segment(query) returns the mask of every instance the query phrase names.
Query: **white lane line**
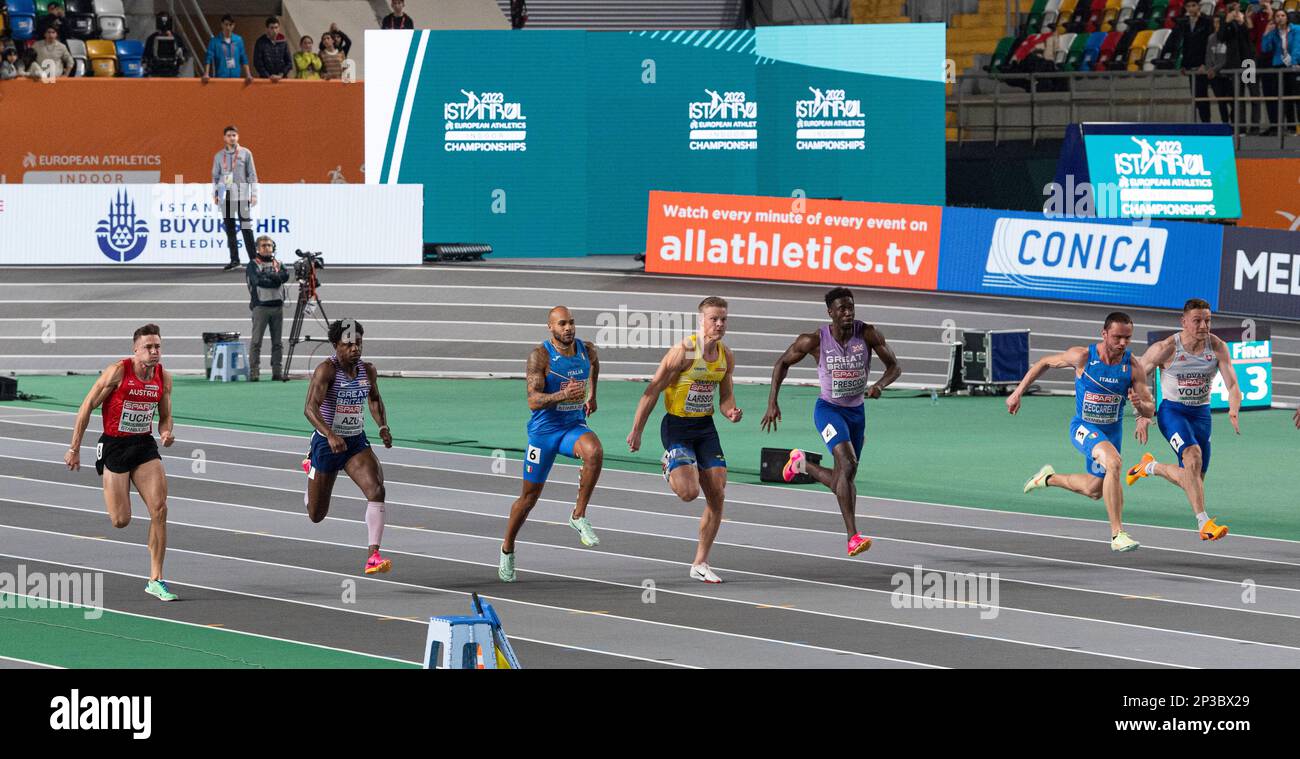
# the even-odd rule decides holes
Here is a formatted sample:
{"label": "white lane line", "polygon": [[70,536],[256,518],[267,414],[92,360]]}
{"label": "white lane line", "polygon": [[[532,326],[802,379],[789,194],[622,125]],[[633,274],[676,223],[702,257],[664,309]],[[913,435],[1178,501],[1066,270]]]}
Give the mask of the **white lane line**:
{"label": "white lane line", "polygon": [[[232,589],[198,584],[191,582],[178,583],[178,586],[197,588],[214,592],[310,607],[377,618],[395,619],[400,622],[427,625],[427,621],[411,620],[382,613],[339,607],[292,598],[267,595]],[[559,648],[599,654],[684,668],[699,669],[693,666],[637,656],[558,643],[510,634],[511,638]],[[116,570],[38,557],[32,557],[0,552],[0,557],[52,564],[60,566],[145,579],[146,575],[136,575]],[[290,567],[298,570],[348,577],[353,576],[302,567]],[[69,538],[86,539],[77,535],[39,530],[28,530]],[[445,591],[453,594],[469,596],[469,594],[456,591]],[[373,579],[367,575],[357,579]],[[180,552],[187,552],[182,549],[168,549]],[[167,619],[159,617],[149,617],[153,619]],[[242,562],[254,560],[237,559]],[[120,543],[106,540],[101,542]],[[123,544],[137,547],[137,544]]]}
{"label": "white lane line", "polygon": [[[992,513],[1020,518],[1063,520],[1091,526],[1105,523],[1100,520],[981,507],[894,498],[859,496],[870,501],[885,503],[909,503],[933,507]],[[300,446],[307,435],[299,435],[193,424],[181,424],[177,427],[230,436],[250,435],[287,439]],[[484,465],[496,460],[490,456],[465,452],[395,446],[394,450],[419,454],[437,454],[475,459],[485,471],[477,473],[482,476],[496,476],[519,480],[511,475],[497,475]],[[263,448],[236,443],[223,442],[214,439],[194,441],[203,444],[293,455],[300,455],[301,451],[272,448]],[[659,481],[663,476],[659,473],[609,467],[608,471]],[[804,510],[800,507],[768,502],[728,499],[732,503],[793,510]],[[1234,537],[1248,539],[1300,545],[1300,540],[1234,533]],[[401,466],[418,469],[462,473],[461,469],[395,462],[389,462],[394,466]],[[8,424],[55,429],[66,432],[66,425],[41,424],[14,420]],[[1185,532],[1184,528],[1132,522],[1128,524],[1154,530]],[[604,488],[661,496],[665,492],[613,486],[600,486]],[[32,409],[46,415],[76,416],[76,412],[51,409]],[[582,466],[570,464],[557,460],[552,469],[573,469],[575,476]],[[1200,556],[1201,552],[1147,545],[1154,550],[1182,551]],[[731,483],[733,487],[744,488],[753,487],[769,489],[773,486],[755,485],[747,483]],[[1228,556],[1248,561],[1277,562],[1270,559],[1239,556]],[[3,438],[27,443],[48,441],[33,441],[26,438]],[[1047,534],[1051,537],[1082,540],[1090,539]],[[810,510],[822,514],[839,514],[831,511]],[[964,526],[956,523],[935,522],[940,525]],[[92,417],[92,427],[99,421],[99,417]],[[408,483],[420,487],[436,487],[415,483]],[[47,461],[42,459],[30,459],[34,461]],[[574,485],[576,481],[562,484]],[[227,463],[239,465],[236,461]],[[97,431],[99,427],[87,431]]]}
{"label": "white lane line", "polygon": [[66,669],[60,666],[10,656],[0,655],[0,660],[9,661],[45,669]]}
{"label": "white lane line", "polygon": [[[1164,628],[1092,617],[1088,617],[1014,607],[999,604],[998,609],[1046,617],[1096,623],[1173,635],[1186,635],[1229,642],[1300,651],[1300,647],[1224,636],[1179,629]],[[893,596],[898,592],[858,586],[722,567],[717,567],[728,573],[861,592],[878,593]],[[245,504],[175,496],[173,500],[244,509],[271,514],[283,518],[292,516],[291,512]],[[485,541],[496,544],[498,537],[392,524],[392,529]],[[630,559],[676,566],[686,566],[683,562],[654,557],[603,550],[594,554],[603,558],[608,557]],[[968,634],[963,631],[887,622],[873,618],[807,610],[811,612],[854,621],[880,622],[886,624],[902,624],[909,627],[956,634]],[[186,523],[170,521],[174,524],[290,540],[308,540],[289,535],[238,530],[206,524]],[[0,497],[2,501],[95,514],[100,514],[101,510]],[[486,563],[474,562],[430,553],[390,550],[394,555],[411,555],[446,561],[467,563],[490,566]],[[694,542],[692,538],[605,527],[603,531]],[[577,579],[594,582],[605,582],[585,575],[576,576],[538,570],[526,570],[532,573],[567,579]],[[523,545],[548,549],[583,551],[579,548],[532,541],[518,540]],[[1237,609],[1209,604],[1173,601],[1181,604],[1231,612]],[[339,523],[361,525],[364,521],[331,516],[325,518]],[[777,553],[810,556],[800,552],[780,549],[762,549]],[[728,599],[739,602],[773,605],[763,600]],[[1253,612],[1288,618],[1296,618],[1292,615],[1269,612]],[[870,562],[870,564],[910,569],[915,567]],[[1134,593],[1106,592],[1106,594],[1130,598]],[[737,544],[718,542],[714,544],[734,547],[747,547]],[[1046,645],[1030,641],[1014,641],[1028,645]],[[562,523],[545,520],[534,520],[542,523],[558,525]],[[77,485],[73,487],[97,490],[91,486]],[[393,505],[410,505],[394,501]],[[852,563],[848,558],[834,557]],[[1157,601],[1166,601],[1169,599],[1147,599]],[[41,480],[37,481],[52,484],[59,484]],[[147,522],[149,517],[140,517]]]}
{"label": "white lane line", "polygon": [[[373,653],[284,638],[227,627],[213,628],[207,625],[176,619],[136,613],[105,607],[93,607],[82,604],[54,600],[50,602],[73,608],[95,608],[121,615],[150,620],[241,635],[337,652],[407,664],[423,665],[422,663]],[[122,576],[148,579],[148,575],[136,575],[119,572],[111,572]],[[21,593],[11,593],[13,595],[36,599],[47,600],[42,597]],[[187,583],[178,583],[176,587],[188,587]],[[44,561],[46,563],[59,565],[59,562]]]}
{"label": "white lane line", "polygon": [[[693,632],[711,634],[826,652],[933,668],[941,668],[935,665],[879,655],[819,646],[791,641],[779,640],[720,630],[690,626],[612,614],[600,614],[600,618],[613,619]],[[169,551],[213,558],[257,564],[284,569],[291,569],[353,579],[364,579],[356,575],[303,566],[286,564],[242,557],[169,547]],[[414,589],[447,593],[468,597],[469,592],[441,588],[434,586],[366,576],[368,581]],[[573,614],[590,614],[585,610],[555,606],[528,601],[478,594],[482,597],[500,601]],[[452,563],[496,568],[497,564],[437,557],[389,549],[388,554],[397,555],[418,556],[422,558],[435,558]],[[15,530],[84,539],[80,536],[54,531],[10,525],[0,525],[0,530]],[[279,537],[274,539],[287,540],[355,549],[356,545],[316,539]],[[170,519],[168,523],[236,534],[250,534],[244,531],[174,522]],[[708,600],[730,600],[660,588],[659,592]],[[140,549],[143,544],[107,539],[95,539],[99,543],[108,543]],[[641,590],[642,586],[608,581],[586,580],[592,582]],[[575,576],[551,575],[581,581],[587,579]],[[758,604],[746,602],[733,602],[748,606],[757,606]],[[86,511],[69,507],[52,506],[79,511]],[[526,572],[540,574],[529,570],[520,570]]]}

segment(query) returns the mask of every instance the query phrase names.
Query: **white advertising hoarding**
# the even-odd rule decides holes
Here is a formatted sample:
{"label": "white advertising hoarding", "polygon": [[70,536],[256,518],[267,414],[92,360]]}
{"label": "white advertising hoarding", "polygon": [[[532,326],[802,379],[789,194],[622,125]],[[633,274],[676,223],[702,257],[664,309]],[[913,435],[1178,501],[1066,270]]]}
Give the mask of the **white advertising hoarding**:
{"label": "white advertising hoarding", "polygon": [[[100,185],[88,186],[0,184],[0,265],[49,264],[99,265],[220,264],[230,259],[219,206],[214,205],[211,184]],[[295,249],[323,252],[329,265],[416,265],[422,262],[423,226],[423,189],[421,185],[269,184],[259,186],[258,201],[251,211],[254,237],[265,234],[275,239],[281,259]],[[247,262],[240,235],[240,258]]]}

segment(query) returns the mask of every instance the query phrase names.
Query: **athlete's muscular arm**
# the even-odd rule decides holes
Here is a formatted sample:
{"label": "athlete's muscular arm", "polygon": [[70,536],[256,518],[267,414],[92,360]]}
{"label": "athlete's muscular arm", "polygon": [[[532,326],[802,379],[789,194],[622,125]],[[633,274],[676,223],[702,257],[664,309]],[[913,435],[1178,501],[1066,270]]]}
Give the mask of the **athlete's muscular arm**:
{"label": "athlete's muscular arm", "polygon": [[596,391],[599,372],[599,361],[595,345],[592,342],[584,341],[585,348],[590,361],[589,394],[585,407],[585,414],[589,416],[595,413],[597,409]]}
{"label": "athlete's muscular arm", "polygon": [[719,409],[724,416],[735,424],[741,420],[743,412],[735,403],[733,381],[733,375],[735,363],[734,355],[730,349],[725,347],[727,367],[723,378],[719,384]]}
{"label": "athlete's muscular arm", "polygon": [[319,408],[335,378],[336,370],[332,361],[323,361],[314,372],[310,384],[304,411],[305,415],[316,431],[325,437],[332,452],[340,453],[346,450],[346,443],[342,438],[335,434],[320,415]]}
{"label": "athlete's muscular arm", "polygon": [[1147,381],[1147,370],[1144,364],[1137,361],[1131,362],[1132,370],[1132,379],[1128,395],[1129,400],[1134,406],[1141,418],[1149,419],[1154,415],[1155,407],[1154,399],[1149,385]]}
{"label": "athlete's muscular arm", "polygon": [[654,375],[639,401],[634,415],[633,426],[627,438],[630,451],[635,452],[640,448],[642,432],[653,407],[662,392],[679,378],[682,372],[690,368],[691,360],[687,356],[684,341],[673,347],[663,358]]}
{"label": "athlete's muscular arm", "polygon": [[162,383],[162,392],[159,404],[159,429],[160,437],[163,447],[170,447],[174,441],[172,410],[171,405],[172,375],[159,367]]}
{"label": "athlete's muscular arm", "polygon": [[868,398],[879,398],[882,390],[894,382],[901,374],[901,370],[894,353],[885,340],[882,334],[873,326],[867,325],[864,331],[864,338],[869,348],[873,350],[884,364],[884,371],[880,379],[869,388],[866,394]]}
{"label": "athlete's muscular arm", "polygon": [[1032,366],[1015,390],[1008,396],[1006,403],[1009,413],[1016,414],[1019,410],[1021,398],[1026,390],[1044,373],[1050,368],[1073,368],[1078,372],[1086,363],[1089,350],[1085,347],[1074,347],[1060,353],[1052,354],[1041,359]]}
{"label": "athlete's muscular arm", "polygon": [[767,410],[759,425],[765,431],[775,431],[781,419],[781,415],[777,399],[780,388],[788,373],[789,368],[798,363],[811,354],[816,354],[820,348],[820,332],[800,334],[795,340],[777,360],[773,369]]}
{"label": "athlete's muscular arm", "polygon": [[1175,351],[1174,336],[1171,335],[1148,348],[1141,357],[1135,357],[1134,364],[1140,362],[1146,375],[1150,376],[1156,368],[1164,368]]}
{"label": "athlete's muscular arm", "polygon": [[379,433],[385,448],[392,448],[392,436],[386,420],[386,410],[378,386],[378,374],[372,363],[366,362],[365,365],[370,384],[370,389],[368,395],[368,405],[372,417],[380,427]]}
{"label": "athlete's muscular arm", "polygon": [[1242,394],[1236,377],[1231,358],[1225,342],[1216,335],[1210,334],[1210,340],[1215,354],[1218,359],[1218,369],[1228,391],[1229,405],[1229,418],[1236,434],[1240,435],[1239,420],[1239,413],[1242,400]]}
{"label": "athlete's muscular arm", "polygon": [[579,383],[573,383],[554,393],[544,393],[546,378],[549,369],[549,356],[544,348],[538,346],[530,353],[526,368],[526,376],[527,398],[529,409],[535,411],[550,407],[567,400],[580,400],[584,391]]}
{"label": "athlete's muscular arm", "polygon": [[121,363],[114,363],[105,369],[89,391],[79,409],[74,424],[74,428],[69,450],[65,454],[65,463],[71,471],[78,471],[80,466],[79,453],[82,440],[93,410],[99,407],[111,396],[123,379],[124,375]]}

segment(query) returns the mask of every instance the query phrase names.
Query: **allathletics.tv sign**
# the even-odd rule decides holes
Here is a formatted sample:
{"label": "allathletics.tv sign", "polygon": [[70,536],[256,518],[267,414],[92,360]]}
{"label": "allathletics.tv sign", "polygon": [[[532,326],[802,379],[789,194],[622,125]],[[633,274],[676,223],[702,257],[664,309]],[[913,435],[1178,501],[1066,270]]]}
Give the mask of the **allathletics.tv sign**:
{"label": "allathletics.tv sign", "polygon": [[1084,124],[1071,126],[1065,137],[1056,183],[1065,188],[1088,186],[1093,196],[1096,216],[1103,218],[1228,219],[1241,217],[1234,142],[1229,125]]}
{"label": "allathletics.tv sign", "polygon": [[1049,218],[1039,214],[948,207],[944,208],[938,290],[1159,307],[1181,307],[1189,297],[1200,297],[1217,304],[1219,253],[1223,231],[1216,225],[1162,223],[1140,224],[1116,220],[1069,220]]}

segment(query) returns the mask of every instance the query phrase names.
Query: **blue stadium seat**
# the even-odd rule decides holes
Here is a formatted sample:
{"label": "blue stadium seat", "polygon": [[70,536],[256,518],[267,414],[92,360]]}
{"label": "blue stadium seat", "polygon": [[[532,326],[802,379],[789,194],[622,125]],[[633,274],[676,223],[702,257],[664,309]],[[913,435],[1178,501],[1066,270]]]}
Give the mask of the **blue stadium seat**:
{"label": "blue stadium seat", "polygon": [[142,60],[144,49],[143,42],[138,40],[119,40],[115,42],[117,55],[122,76],[126,77],[137,78],[143,77],[143,67]]}
{"label": "blue stadium seat", "polygon": [[1092,71],[1100,55],[1101,48],[1109,33],[1099,31],[1090,35],[1087,42],[1083,59],[1079,66],[1079,70],[1088,71]]}
{"label": "blue stadium seat", "polygon": [[34,35],[36,14],[34,0],[7,0],[9,23],[12,39],[18,41],[32,39]]}

